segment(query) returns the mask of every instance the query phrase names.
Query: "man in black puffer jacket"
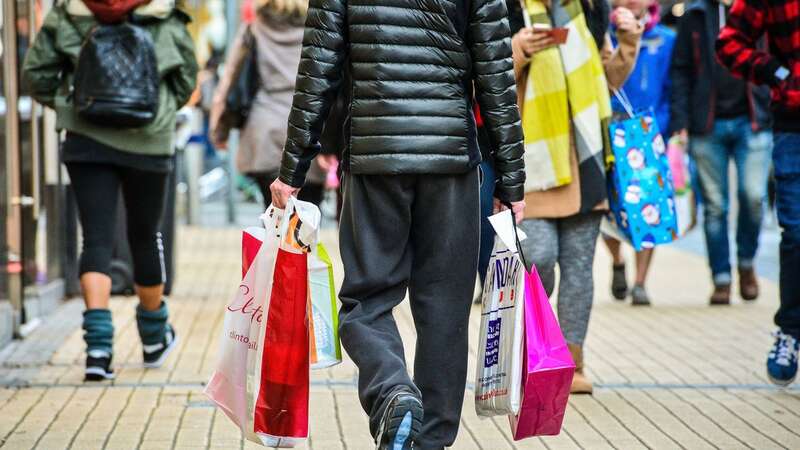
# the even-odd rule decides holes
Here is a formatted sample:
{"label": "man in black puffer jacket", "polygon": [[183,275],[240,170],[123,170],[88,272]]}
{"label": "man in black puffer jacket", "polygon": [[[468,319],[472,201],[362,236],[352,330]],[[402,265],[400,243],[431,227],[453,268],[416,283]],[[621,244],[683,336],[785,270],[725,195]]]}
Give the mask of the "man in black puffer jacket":
{"label": "man in black puffer jacket", "polygon": [[[524,175],[522,132],[516,98],[508,20],[505,0],[311,0],[294,100],[280,176],[272,187],[273,203],[279,207],[302,186],[310,163],[319,151],[319,136],[338,89],[346,89],[350,103],[345,129],[347,146],[344,152],[344,204],[341,218],[340,243],[345,276],[341,292],[341,341],[359,369],[359,392],[362,405],[370,417],[370,429],[380,448],[405,448],[440,449],[453,444],[458,430],[467,372],[468,320],[478,257],[479,197],[479,150],[471,104],[477,98],[494,152],[497,175],[495,198],[522,214]],[[407,373],[402,341],[391,313],[408,291],[418,337],[413,382]],[[347,86],[341,81],[344,67],[349,71]]]}

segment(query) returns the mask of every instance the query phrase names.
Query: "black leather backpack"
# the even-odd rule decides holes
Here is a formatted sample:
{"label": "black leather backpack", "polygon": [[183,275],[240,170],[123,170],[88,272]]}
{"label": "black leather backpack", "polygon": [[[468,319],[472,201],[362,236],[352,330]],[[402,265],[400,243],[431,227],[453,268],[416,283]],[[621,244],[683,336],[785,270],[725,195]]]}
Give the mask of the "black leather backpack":
{"label": "black leather backpack", "polygon": [[123,22],[118,24],[108,25],[97,25],[86,37],[80,52],[74,74],[73,90],[74,105],[79,115],[86,120],[99,126],[135,128],[145,126],[153,121],[158,113],[159,97],[159,76],[153,39],[145,29],[129,22]]}

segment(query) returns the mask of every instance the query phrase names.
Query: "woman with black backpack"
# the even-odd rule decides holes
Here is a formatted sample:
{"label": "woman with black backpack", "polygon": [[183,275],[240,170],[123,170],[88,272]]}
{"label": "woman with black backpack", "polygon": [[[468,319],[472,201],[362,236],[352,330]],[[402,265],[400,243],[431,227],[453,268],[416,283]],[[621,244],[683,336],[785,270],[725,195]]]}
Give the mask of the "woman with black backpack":
{"label": "woman with black backpack", "polygon": [[83,250],[80,263],[80,281],[86,305],[83,325],[87,347],[86,380],[113,379],[112,363],[114,330],[109,305],[111,286],[110,269],[115,237],[117,203],[121,189],[127,211],[128,238],[133,257],[135,289],[140,300],[136,313],[145,367],[159,367],[176,344],[175,331],[168,322],[167,304],[163,296],[165,277],[163,250],[159,231],[169,173],[173,170],[174,134],[177,110],[186,103],[195,87],[197,72],[193,43],[186,26],[190,19],[172,0],[66,0],[58,3],[48,15],[24,63],[23,76],[35,99],[57,111],[57,129],[66,131],[62,154],[76,199],[83,232]]}
{"label": "woman with black backpack", "polygon": [[[255,0],[256,19],[251,23],[243,26],[230,48],[225,64],[225,69],[215,92],[210,115],[210,138],[218,149],[226,149],[230,130],[240,128],[240,138],[236,156],[237,169],[254,180],[259,186],[267,208],[271,202],[270,185],[277,177],[286,136],[286,126],[291,108],[308,6],[308,0]],[[298,195],[299,199],[319,205],[323,199],[326,172],[337,157],[326,154],[312,163],[307,182]]]}

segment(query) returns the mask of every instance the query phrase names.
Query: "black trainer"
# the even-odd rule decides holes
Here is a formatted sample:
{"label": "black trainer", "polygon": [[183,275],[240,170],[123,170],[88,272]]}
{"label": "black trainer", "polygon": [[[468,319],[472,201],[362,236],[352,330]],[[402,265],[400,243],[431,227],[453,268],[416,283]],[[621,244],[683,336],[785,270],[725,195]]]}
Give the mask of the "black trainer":
{"label": "black trainer", "polygon": [[381,420],[379,431],[376,441],[378,450],[410,450],[421,428],[423,416],[423,407],[419,398],[411,392],[404,390],[399,390],[389,398],[388,405]]}
{"label": "black trainer", "polygon": [[143,345],[143,352],[144,368],[157,368],[161,367],[171,351],[174,349],[177,343],[177,337],[172,326],[168,324],[166,327],[166,331],[162,342],[150,345]]}
{"label": "black trainer", "polygon": [[611,289],[613,297],[617,300],[625,300],[628,294],[628,287],[625,270],[625,264],[618,265],[614,264],[612,270],[612,278]]}
{"label": "black trainer", "polygon": [[100,381],[113,379],[114,377],[113,369],[111,368],[112,354],[104,350],[89,350],[87,353],[85,375],[85,381]]}

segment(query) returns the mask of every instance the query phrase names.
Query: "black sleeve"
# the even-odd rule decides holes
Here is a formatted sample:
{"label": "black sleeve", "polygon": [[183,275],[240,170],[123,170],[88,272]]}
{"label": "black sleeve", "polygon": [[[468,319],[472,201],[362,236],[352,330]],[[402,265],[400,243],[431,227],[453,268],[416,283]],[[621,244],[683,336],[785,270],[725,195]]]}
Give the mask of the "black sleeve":
{"label": "black sleeve", "polygon": [[693,45],[691,21],[692,17],[685,14],[679,21],[678,32],[672,56],[671,73],[672,85],[670,101],[670,134],[689,127],[689,104],[693,74]]}
{"label": "black sleeve", "polygon": [[344,0],[310,0],[303,43],[292,108],[289,117],[287,135],[279,177],[281,181],[294,187],[302,187],[310,164],[320,151],[319,141],[323,126],[333,103],[341,81],[347,46],[346,27],[346,6]]}
{"label": "black sleeve", "polygon": [[484,123],[495,152],[495,166],[497,174],[495,196],[502,201],[521,201],[524,195],[525,168],[523,159],[524,147],[520,116],[517,104],[517,96],[513,68],[511,37],[505,0],[474,0],[471,5],[468,38],[472,59],[476,96]]}

